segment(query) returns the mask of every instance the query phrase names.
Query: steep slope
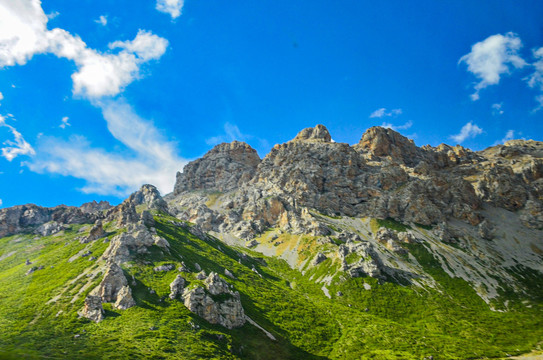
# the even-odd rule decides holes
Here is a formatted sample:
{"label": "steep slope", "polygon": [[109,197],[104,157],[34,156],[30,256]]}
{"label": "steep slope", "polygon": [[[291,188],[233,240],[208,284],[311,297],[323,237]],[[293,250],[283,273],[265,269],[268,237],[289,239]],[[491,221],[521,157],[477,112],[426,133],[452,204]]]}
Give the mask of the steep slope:
{"label": "steep slope", "polygon": [[476,153],[458,146],[416,147],[412,141],[389,129],[370,128],[354,146],[332,142],[327,129],[320,125],[302,131],[292,141],[276,146],[263,160],[245,143],[220,144],[178,174],[174,192],[162,198],[154,186],[146,185],[115,208],[103,203],[86,204],[79,208],[61,207],[47,209],[29,205],[0,210],[0,358],[195,358],[299,359],[304,358],[461,359],[505,356],[534,350],[543,339],[543,309],[542,142],[514,141]]}

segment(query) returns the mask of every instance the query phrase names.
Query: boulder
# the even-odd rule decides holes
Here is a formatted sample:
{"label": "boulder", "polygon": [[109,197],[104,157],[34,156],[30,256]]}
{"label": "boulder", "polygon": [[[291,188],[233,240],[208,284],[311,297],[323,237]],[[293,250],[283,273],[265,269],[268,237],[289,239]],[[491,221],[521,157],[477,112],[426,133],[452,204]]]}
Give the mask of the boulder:
{"label": "boulder", "polygon": [[88,318],[90,320],[98,323],[104,319],[105,312],[102,305],[102,301],[100,296],[88,295],[85,299],[84,307],[80,313],[84,317]]}
{"label": "boulder", "polygon": [[244,325],[246,321],[244,310],[241,303],[239,293],[230,290],[228,284],[215,273],[211,273],[208,278],[204,281],[205,287],[200,286],[190,289],[186,288],[183,294],[184,301],[184,305],[192,312],[203,318],[212,324],[219,324],[229,329],[239,327]]}
{"label": "boulder", "polygon": [[185,284],[185,280],[181,275],[177,275],[177,276],[171,284],[170,282],[170,291],[169,298],[173,300],[183,293]]}

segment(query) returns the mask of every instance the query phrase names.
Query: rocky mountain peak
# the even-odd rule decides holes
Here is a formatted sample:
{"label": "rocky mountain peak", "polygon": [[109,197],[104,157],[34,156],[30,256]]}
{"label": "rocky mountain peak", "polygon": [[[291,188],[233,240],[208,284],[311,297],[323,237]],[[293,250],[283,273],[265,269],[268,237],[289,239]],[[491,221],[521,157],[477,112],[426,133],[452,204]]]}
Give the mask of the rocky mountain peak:
{"label": "rocky mountain peak", "polygon": [[136,206],[141,205],[146,205],[150,209],[154,209],[166,211],[168,206],[160,194],[159,190],[154,186],[149,184],[145,184],[137,191],[130,195],[128,199],[124,201]]}
{"label": "rocky mountain peak", "polygon": [[301,141],[324,142],[331,142],[331,136],[327,128],[323,125],[318,124],[313,128],[306,128],[299,132],[296,137],[291,142]]}
{"label": "rocky mountain peak", "polygon": [[191,162],[185,166],[182,173],[178,173],[176,183],[174,189],[174,194],[178,194],[185,191],[198,190],[214,190],[223,192],[232,190],[238,187],[243,183],[248,182],[253,176],[261,160],[255,149],[243,142],[235,141],[231,143],[223,143],[216,146],[208,152],[201,158]]}
{"label": "rocky mountain peak", "polygon": [[376,126],[368,129],[363,135],[361,139],[355,148],[360,151],[369,153],[370,157],[388,157],[397,161],[408,164],[414,164],[420,156],[420,152],[413,141],[391,129]]}

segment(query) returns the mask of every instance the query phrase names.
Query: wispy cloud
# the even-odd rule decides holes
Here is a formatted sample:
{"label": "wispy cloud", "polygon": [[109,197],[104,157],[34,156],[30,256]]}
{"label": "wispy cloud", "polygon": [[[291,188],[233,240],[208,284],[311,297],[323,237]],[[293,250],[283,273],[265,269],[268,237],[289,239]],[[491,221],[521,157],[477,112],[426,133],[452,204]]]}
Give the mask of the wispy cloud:
{"label": "wispy cloud", "polygon": [[482,128],[480,128],[475,124],[471,122],[466,123],[461,129],[459,134],[453,135],[449,137],[458,144],[459,144],[463,143],[466,139],[475,137],[483,132]]}
{"label": "wispy cloud", "polygon": [[402,114],[402,109],[393,109],[388,112],[386,108],[381,108],[376,110],[370,114],[369,118],[379,118],[395,116]]}
{"label": "wispy cloud", "polygon": [[7,140],[3,142],[4,147],[0,148],[1,156],[10,161],[11,161],[18,156],[23,155],[35,155],[35,151],[31,145],[25,140],[21,133],[17,131],[14,127],[6,123],[6,119],[0,114],[0,127],[6,127],[10,131],[13,136],[14,140]]}
{"label": "wispy cloud", "polygon": [[109,152],[104,149],[96,148],[85,138],[81,136],[75,136],[66,141],[45,136],[38,146],[38,155],[31,161],[25,163],[31,170],[40,173],[53,173],[85,180],[86,184],[81,190],[88,193],[92,193],[124,196],[146,183],[151,183],[155,185],[164,193],[170,192],[173,188],[176,172],[182,169],[187,162],[177,155],[176,144],[167,140],[156,128],[153,123],[138,116],[134,111],[131,106],[122,100],[107,100],[97,104],[101,109],[109,130],[114,137],[127,148],[127,152]]}
{"label": "wispy cloud", "polygon": [[0,93],[0,101],[4,99],[4,97],[1,91]]}
{"label": "wispy cloud", "polygon": [[58,126],[63,129],[64,129],[69,126],[71,126],[71,124],[69,122],[69,117],[63,117],[61,120],[61,124]]}
{"label": "wispy cloud", "polygon": [[475,75],[480,81],[474,86],[475,92],[470,96],[474,101],[479,99],[479,91],[489,86],[498,84],[502,75],[510,73],[512,68],[523,68],[527,63],[518,55],[518,51],[522,48],[522,44],[521,40],[515,33],[509,32],[504,35],[499,34],[493,35],[484,40],[473,45],[470,52],[460,58],[459,63],[466,63],[468,66],[468,71]]}
{"label": "wispy cloud", "polygon": [[156,5],[156,9],[161,12],[169,14],[172,18],[173,19],[174,19],[180,16],[182,12],[182,9],[184,5],[184,0],[157,0]]}
{"label": "wispy cloud", "polygon": [[206,139],[206,144],[211,145],[216,145],[225,142],[231,142],[235,140],[241,141],[245,141],[253,137],[252,136],[244,134],[241,132],[237,125],[226,122],[223,128],[224,130],[224,134],[216,136]]}
{"label": "wispy cloud", "polygon": [[408,121],[405,124],[401,125],[392,125],[394,124],[384,122],[381,126],[381,127],[385,128],[389,128],[395,131],[404,130],[411,128],[413,124],[412,120]]}
{"label": "wispy cloud", "polygon": [[515,131],[513,130],[508,130],[505,136],[501,141],[501,143],[504,143],[510,140],[514,139],[515,135]]}
{"label": "wispy cloud", "polygon": [[101,15],[98,19],[94,20],[94,22],[103,26],[107,26],[108,22],[107,15]]}
{"label": "wispy cloud", "polygon": [[495,116],[497,115],[501,115],[505,112],[501,109],[503,108],[503,103],[496,103],[491,106],[492,110],[492,114]]}
{"label": "wispy cloud", "polygon": [[[526,78],[528,84],[531,88],[535,88],[542,92],[543,92],[543,47],[533,50],[533,55],[536,60],[532,65],[534,69],[534,71],[530,76]],[[539,94],[541,95],[536,96],[536,101],[538,102],[538,106],[532,112],[537,112],[543,108],[543,94]]]}

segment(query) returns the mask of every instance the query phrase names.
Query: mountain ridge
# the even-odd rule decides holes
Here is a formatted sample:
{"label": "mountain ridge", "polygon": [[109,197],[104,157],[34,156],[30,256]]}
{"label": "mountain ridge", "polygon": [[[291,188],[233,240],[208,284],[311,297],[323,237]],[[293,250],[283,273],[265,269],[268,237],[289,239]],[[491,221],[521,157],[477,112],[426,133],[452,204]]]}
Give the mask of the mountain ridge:
{"label": "mountain ridge", "polygon": [[[69,297],[66,291],[73,286],[61,282],[44,295],[50,305],[69,315],[70,328],[83,328],[95,333],[137,313],[147,318],[146,308],[159,308],[169,322],[173,319],[165,307],[175,307],[183,317],[190,316],[190,332],[216,331],[232,340],[215,344],[235,357],[266,358],[255,346],[244,356],[242,335],[254,326],[256,333],[248,337],[283,354],[279,358],[323,356],[327,358],[379,356],[386,358],[421,358],[431,353],[436,359],[503,355],[523,342],[519,339],[511,346],[501,336],[497,346],[485,337],[482,353],[471,346],[475,339],[466,335],[464,340],[447,335],[447,327],[457,334],[498,325],[491,319],[508,319],[506,324],[530,324],[531,336],[525,336],[524,351],[532,350],[543,337],[535,328],[541,321],[543,257],[543,142],[517,140],[476,152],[459,146],[417,147],[413,141],[390,129],[374,127],[367,130],[356,145],[333,142],[326,127],[319,125],[305,129],[287,143],[275,145],[263,159],[248,145],[241,142],[221,143],[178,173],[174,191],[162,197],[154,186],[146,184],[117,206],[95,202],[76,207],[43,208],[30,204],[0,210],[0,278],[7,284],[23,283],[55,272],[55,264],[38,260],[55,253],[61,266],[78,266],[79,275],[65,279],[77,284]],[[267,300],[280,297],[306,298],[311,309],[331,307],[330,316],[340,327],[305,314],[321,325],[317,329],[302,324],[304,336],[296,331],[296,311],[302,313],[298,300],[280,310]],[[403,346],[395,340],[401,332],[389,321],[398,322],[411,339],[430,334],[432,346]],[[418,297],[426,299],[430,313],[444,320],[445,327],[415,313],[408,319],[397,310],[421,307]],[[395,329],[387,339],[395,344],[389,352],[366,321],[370,320]],[[341,339],[360,327],[375,338],[365,345],[356,337],[347,345]],[[478,316],[470,321],[460,312],[462,308]],[[420,322],[435,330],[429,333],[417,327]],[[448,322],[441,317],[451,310],[454,315]],[[400,292],[405,295],[405,306],[396,298]],[[347,313],[358,322],[349,322],[341,313]],[[61,321],[43,315],[43,322]],[[85,318],[97,323],[96,328],[84,322]],[[36,257],[35,249],[43,249],[44,255]],[[0,302],[17,300],[11,297],[0,298]],[[10,315],[11,321],[17,323],[18,316]],[[0,339],[0,348],[10,345]],[[439,338],[452,344],[450,350]],[[339,346],[347,346],[342,356]],[[455,324],[457,318],[468,323]],[[46,353],[55,354],[55,346]],[[170,344],[179,353],[180,347]]]}

